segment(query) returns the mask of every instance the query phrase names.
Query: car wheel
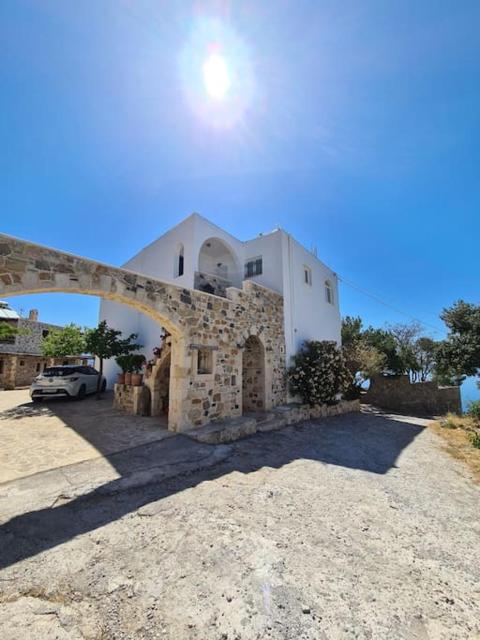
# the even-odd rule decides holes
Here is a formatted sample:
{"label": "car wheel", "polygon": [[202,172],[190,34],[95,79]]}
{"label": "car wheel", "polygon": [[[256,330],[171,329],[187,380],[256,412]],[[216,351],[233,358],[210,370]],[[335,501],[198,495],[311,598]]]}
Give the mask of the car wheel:
{"label": "car wheel", "polygon": [[83,383],[80,387],[76,397],[78,399],[76,400],[81,400],[85,398],[86,394],[86,387]]}
{"label": "car wheel", "polygon": [[42,402],[43,399],[40,397],[32,397],[31,399],[33,403],[38,403]]}
{"label": "car wheel", "polygon": [[103,380],[101,386],[101,392],[105,392],[106,388],[106,380]]}

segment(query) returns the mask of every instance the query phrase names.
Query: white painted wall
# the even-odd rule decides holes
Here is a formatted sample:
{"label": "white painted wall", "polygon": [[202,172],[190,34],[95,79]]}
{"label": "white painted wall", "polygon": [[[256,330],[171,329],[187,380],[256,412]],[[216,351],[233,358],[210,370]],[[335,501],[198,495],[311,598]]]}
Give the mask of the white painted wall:
{"label": "white painted wall", "polygon": [[[241,286],[245,261],[262,256],[263,274],[249,278],[284,295],[286,351],[288,365],[292,356],[306,339],[334,340],[340,343],[341,321],[339,308],[337,276],[331,270],[283,230],[278,229],[243,243],[198,214],[193,214],[153,242],[126,263],[125,268],[187,288],[193,288],[195,272],[198,268],[200,250],[204,242],[211,238],[219,238],[232,253],[238,272],[237,284]],[[161,328],[155,322],[130,308],[104,299],[100,306],[100,319],[106,319],[109,325],[120,330],[125,334],[138,333],[140,343],[144,345],[142,351],[149,360],[152,356],[152,349],[157,346]],[[184,248],[184,276],[175,277],[175,261],[180,243]],[[118,369],[114,361],[105,363],[105,370],[109,386],[113,384]],[[325,289],[325,280],[331,281],[334,294],[334,305],[326,302]],[[304,264],[312,271],[312,286],[304,282]]]}
{"label": "white painted wall", "polygon": [[254,281],[275,291],[282,294],[284,289],[283,272],[282,237],[285,232],[279,229],[270,233],[258,236],[255,238],[244,243],[244,262],[261,256],[263,273],[259,276],[254,276],[248,279]]}
{"label": "white painted wall", "polygon": [[[284,284],[285,328],[287,364],[291,365],[290,358],[299,350],[304,340],[332,340],[340,344],[341,338],[341,320],[339,308],[338,287],[338,282],[336,274],[286,232],[282,232],[283,258],[284,268],[283,272]],[[330,281],[334,296],[333,304],[329,304],[326,299],[325,288],[326,279]],[[306,284],[304,278],[304,265],[311,269],[312,279],[311,285]]]}

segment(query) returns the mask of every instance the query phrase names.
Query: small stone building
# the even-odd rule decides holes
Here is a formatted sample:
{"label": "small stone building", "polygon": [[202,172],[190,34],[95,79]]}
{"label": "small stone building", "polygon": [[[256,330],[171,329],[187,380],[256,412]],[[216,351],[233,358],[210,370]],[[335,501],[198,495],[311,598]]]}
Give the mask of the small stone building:
{"label": "small stone building", "polygon": [[28,318],[23,318],[11,307],[5,301],[0,301],[0,322],[8,324],[19,331],[17,335],[0,340],[0,388],[7,389],[29,386],[37,375],[38,375],[48,366],[67,364],[88,364],[88,358],[76,356],[61,358],[45,358],[41,352],[41,343],[51,330],[62,328],[56,325],[38,321],[38,310],[32,309],[29,313]]}

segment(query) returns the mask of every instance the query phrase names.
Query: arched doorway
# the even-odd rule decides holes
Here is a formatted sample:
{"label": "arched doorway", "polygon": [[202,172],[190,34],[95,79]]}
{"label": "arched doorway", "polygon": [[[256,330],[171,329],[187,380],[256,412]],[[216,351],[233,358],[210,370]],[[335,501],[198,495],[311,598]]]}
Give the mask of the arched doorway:
{"label": "arched doorway", "polygon": [[151,400],[150,416],[158,416],[168,422],[168,417],[170,402],[170,379],[172,339],[170,336],[166,341],[149,377],[146,381],[146,385],[149,387]]}
{"label": "arched doorway", "polygon": [[243,352],[242,369],[242,391],[243,413],[257,411],[264,411],[266,407],[265,398],[265,353],[263,344],[257,336],[250,335],[246,341]]}

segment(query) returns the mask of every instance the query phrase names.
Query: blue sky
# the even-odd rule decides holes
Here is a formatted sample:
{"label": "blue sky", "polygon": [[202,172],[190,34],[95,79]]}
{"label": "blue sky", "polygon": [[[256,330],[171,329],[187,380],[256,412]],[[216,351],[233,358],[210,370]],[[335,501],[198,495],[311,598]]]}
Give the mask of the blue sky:
{"label": "blue sky", "polygon": [[[81,2],[5,0],[0,4],[0,87],[0,165],[1,231],[118,265],[194,210],[199,212],[243,240],[280,225],[308,247],[316,245],[319,257],[346,278],[432,326],[442,328],[438,312],[459,298],[479,303],[480,169],[480,4],[476,1],[380,1],[170,2],[131,0],[85,0]],[[203,34],[209,29],[238,70],[235,101],[227,123],[205,111],[206,99],[200,87]],[[18,308],[38,307],[45,321],[95,324],[98,302],[85,297],[43,294],[10,300]],[[406,320],[403,316],[348,287],[341,286],[342,314],[358,314],[375,325]]]}

